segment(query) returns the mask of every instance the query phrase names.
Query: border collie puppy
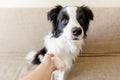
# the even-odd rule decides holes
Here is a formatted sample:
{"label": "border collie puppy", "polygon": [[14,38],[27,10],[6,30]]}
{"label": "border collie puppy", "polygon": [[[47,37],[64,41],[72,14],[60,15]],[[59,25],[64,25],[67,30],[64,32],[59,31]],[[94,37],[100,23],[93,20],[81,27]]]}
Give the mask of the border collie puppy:
{"label": "border collie puppy", "polygon": [[[45,37],[44,42],[44,47],[39,51],[33,51],[28,54],[26,58],[32,63],[35,64],[40,64],[42,62],[43,58],[46,53],[54,53],[55,57],[53,59],[58,69],[54,73],[53,71],[54,79],[55,80],[64,80],[66,79],[66,75],[70,70],[73,64],[73,63],[82,50],[82,45],[84,44],[84,40],[86,36],[86,32],[87,32],[90,20],[93,20],[93,15],[92,10],[85,6],[79,6],[81,7],[76,6],[72,7],[71,6],[63,7],[59,5],[57,6],[48,12],[47,16],[49,21],[51,21],[53,26],[52,29],[49,34]],[[53,78],[51,79],[53,80]]]}

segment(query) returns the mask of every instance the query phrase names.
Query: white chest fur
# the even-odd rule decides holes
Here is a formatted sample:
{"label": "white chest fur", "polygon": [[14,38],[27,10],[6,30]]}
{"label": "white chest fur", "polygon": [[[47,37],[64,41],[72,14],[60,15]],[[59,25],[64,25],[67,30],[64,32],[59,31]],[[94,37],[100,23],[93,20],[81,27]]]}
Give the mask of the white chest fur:
{"label": "white chest fur", "polygon": [[67,68],[70,68],[72,65],[72,61],[76,59],[76,58],[79,54],[82,49],[82,44],[83,46],[84,40],[82,39],[77,41],[69,40],[66,39],[62,36],[61,36],[58,38],[51,37],[50,33],[49,35],[46,36],[44,42],[45,40],[44,44],[48,51],[47,53],[54,53],[54,55],[58,57],[65,63]]}

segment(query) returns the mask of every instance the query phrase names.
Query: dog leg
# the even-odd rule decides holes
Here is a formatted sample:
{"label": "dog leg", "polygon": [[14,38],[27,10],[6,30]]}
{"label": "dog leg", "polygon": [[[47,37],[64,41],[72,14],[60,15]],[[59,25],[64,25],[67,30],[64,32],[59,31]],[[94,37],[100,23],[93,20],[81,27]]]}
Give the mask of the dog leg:
{"label": "dog leg", "polygon": [[54,71],[53,74],[53,78],[50,80],[66,80],[66,78],[65,71],[56,70],[58,71]]}

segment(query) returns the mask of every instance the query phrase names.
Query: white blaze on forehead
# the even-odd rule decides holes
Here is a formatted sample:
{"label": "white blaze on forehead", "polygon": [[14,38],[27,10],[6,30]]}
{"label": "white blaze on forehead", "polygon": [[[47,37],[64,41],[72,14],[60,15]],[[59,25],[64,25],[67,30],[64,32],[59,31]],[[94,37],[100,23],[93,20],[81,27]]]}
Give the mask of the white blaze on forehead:
{"label": "white blaze on forehead", "polygon": [[70,18],[70,20],[76,20],[76,13],[77,7],[67,7],[66,10]]}
{"label": "white blaze on forehead", "polygon": [[76,18],[77,12],[77,7],[66,7],[66,11],[69,17],[69,20],[68,25],[72,27],[80,27],[80,25],[77,20]]}

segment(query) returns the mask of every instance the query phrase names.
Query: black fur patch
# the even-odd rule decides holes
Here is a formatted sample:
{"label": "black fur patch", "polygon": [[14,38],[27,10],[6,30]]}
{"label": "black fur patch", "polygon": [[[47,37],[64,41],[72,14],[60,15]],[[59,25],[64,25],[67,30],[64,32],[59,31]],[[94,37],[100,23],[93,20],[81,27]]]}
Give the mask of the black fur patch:
{"label": "black fur patch", "polygon": [[33,61],[31,62],[34,64],[40,64],[41,62],[38,57],[40,55],[44,56],[46,54],[47,50],[45,47],[39,51],[35,56]]}
{"label": "black fur patch", "polygon": [[58,29],[57,31],[58,24],[57,19],[58,15],[62,8],[63,7],[59,5],[57,6],[50,11],[49,11],[47,15],[49,21],[50,20],[51,21],[53,26],[52,33],[54,37],[58,37],[59,32],[60,33]]}
{"label": "black fur patch", "polygon": [[88,29],[90,19],[91,20],[93,20],[93,14],[91,10],[90,8],[89,10],[89,8],[85,6],[82,6],[77,8],[77,13],[76,17],[79,23],[83,28],[84,32],[84,37],[88,36],[87,35],[86,33]]}

